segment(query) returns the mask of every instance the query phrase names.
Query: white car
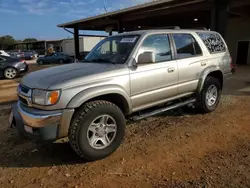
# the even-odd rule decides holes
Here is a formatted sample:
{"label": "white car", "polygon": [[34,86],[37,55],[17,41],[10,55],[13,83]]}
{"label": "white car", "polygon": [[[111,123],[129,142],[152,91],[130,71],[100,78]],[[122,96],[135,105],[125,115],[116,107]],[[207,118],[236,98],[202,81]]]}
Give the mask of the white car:
{"label": "white car", "polygon": [[0,55],[5,56],[11,57],[10,56],[10,55],[3,50],[0,50]]}

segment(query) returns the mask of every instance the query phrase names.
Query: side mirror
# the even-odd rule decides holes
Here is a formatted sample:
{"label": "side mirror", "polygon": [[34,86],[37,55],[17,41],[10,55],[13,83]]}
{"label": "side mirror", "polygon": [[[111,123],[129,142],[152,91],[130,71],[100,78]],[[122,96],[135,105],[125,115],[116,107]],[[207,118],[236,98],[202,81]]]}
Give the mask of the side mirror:
{"label": "side mirror", "polygon": [[138,56],[138,63],[141,64],[146,64],[155,63],[155,56],[153,52],[145,52],[141,54]]}

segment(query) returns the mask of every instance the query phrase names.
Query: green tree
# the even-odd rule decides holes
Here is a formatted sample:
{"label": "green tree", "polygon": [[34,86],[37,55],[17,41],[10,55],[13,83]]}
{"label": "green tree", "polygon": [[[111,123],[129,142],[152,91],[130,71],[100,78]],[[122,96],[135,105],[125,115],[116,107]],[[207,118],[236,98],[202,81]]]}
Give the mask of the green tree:
{"label": "green tree", "polygon": [[38,40],[34,38],[27,38],[22,41],[24,42],[36,42]]}
{"label": "green tree", "polygon": [[7,35],[0,37],[0,49],[8,50],[13,48],[14,42],[15,44],[15,40],[12,36],[8,35]]}

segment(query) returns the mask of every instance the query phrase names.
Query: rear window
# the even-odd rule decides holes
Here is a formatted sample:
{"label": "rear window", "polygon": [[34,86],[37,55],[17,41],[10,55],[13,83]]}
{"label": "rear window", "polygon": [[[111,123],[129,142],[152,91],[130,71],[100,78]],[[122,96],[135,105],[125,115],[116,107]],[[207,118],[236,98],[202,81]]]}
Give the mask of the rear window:
{"label": "rear window", "polygon": [[218,33],[209,33],[203,32],[201,33],[197,33],[199,36],[203,41],[206,46],[211,54],[214,53],[226,52],[226,46],[221,37]]}

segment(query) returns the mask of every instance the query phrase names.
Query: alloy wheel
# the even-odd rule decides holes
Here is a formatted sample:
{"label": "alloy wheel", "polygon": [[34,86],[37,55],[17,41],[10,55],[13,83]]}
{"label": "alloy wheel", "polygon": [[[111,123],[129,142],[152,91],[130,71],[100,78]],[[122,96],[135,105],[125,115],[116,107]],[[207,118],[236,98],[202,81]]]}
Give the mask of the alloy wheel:
{"label": "alloy wheel", "polygon": [[16,69],[12,68],[8,68],[6,69],[4,74],[6,78],[11,79],[15,78],[17,74],[17,73]]}
{"label": "alloy wheel", "polygon": [[88,140],[91,147],[95,149],[103,149],[110,145],[114,139],[116,135],[117,130],[117,126],[116,122],[113,117],[112,117],[109,115],[102,115],[93,120],[89,127],[87,133]]}

